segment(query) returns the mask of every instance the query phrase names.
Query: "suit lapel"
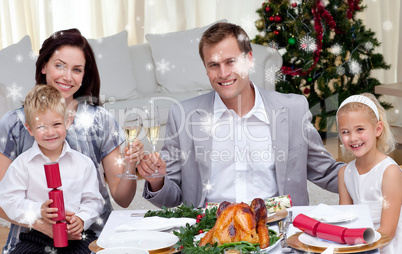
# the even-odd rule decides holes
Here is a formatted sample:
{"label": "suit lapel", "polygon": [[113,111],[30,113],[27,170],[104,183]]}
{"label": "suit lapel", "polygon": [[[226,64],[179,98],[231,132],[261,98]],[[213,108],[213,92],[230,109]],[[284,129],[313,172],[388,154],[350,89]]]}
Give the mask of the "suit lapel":
{"label": "suit lapel", "polygon": [[195,161],[199,170],[199,176],[201,180],[201,184],[199,187],[198,191],[202,193],[201,198],[199,202],[199,206],[203,206],[205,202],[207,191],[206,187],[210,181],[211,160],[210,156],[212,148],[212,138],[210,134],[213,118],[214,99],[215,93],[213,90],[208,97],[200,103],[195,112],[191,117],[192,124],[191,125],[194,143]]}
{"label": "suit lapel", "polygon": [[269,118],[270,124],[271,135],[275,161],[275,167],[278,189],[280,195],[284,194],[284,190],[286,179],[287,160],[288,154],[289,128],[289,124],[287,108],[275,98],[274,93],[270,93],[266,91],[262,91],[261,93],[264,103],[265,109],[267,112]]}

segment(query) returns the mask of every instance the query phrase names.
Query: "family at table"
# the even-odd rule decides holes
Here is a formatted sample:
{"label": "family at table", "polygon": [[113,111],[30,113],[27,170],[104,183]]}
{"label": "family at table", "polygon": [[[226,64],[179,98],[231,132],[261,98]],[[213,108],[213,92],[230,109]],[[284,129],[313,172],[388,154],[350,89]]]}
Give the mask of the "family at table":
{"label": "family at table", "polygon": [[[372,94],[354,95],[342,101],[336,117],[339,134],[344,149],[356,158],[349,163],[337,162],[325,148],[319,134],[311,122],[312,118],[306,98],[301,95],[280,93],[263,89],[249,79],[249,71],[252,66],[253,56],[249,37],[241,27],[228,23],[216,23],[205,31],[199,43],[199,53],[213,90],[209,93],[175,104],[169,110],[165,142],[160,152],[146,154],[140,141],[136,140],[126,152],[126,159],[130,161],[130,173],[137,171],[145,180],[143,197],[156,206],[174,207],[184,203],[204,208],[207,202],[246,202],[258,198],[264,199],[289,194],[294,206],[309,206],[307,187],[308,180],[327,190],[339,193],[339,205],[368,204],[375,229],[393,239],[380,253],[402,253],[402,171],[395,161],[387,155],[395,148],[395,142],[386,118],[384,109]],[[49,250],[56,249],[58,253],[91,253],[87,246],[98,237],[112,210],[108,189],[116,204],[127,208],[136,194],[136,181],[117,177],[125,170],[122,164],[116,163],[125,134],[114,118],[101,106],[99,100],[100,80],[93,52],[87,41],[76,28],[57,32],[43,42],[36,65],[35,86],[25,100],[24,107],[6,113],[0,120],[0,191],[0,217],[12,222],[9,235],[2,253],[50,253]],[[57,210],[49,199],[43,164],[52,161],[58,162],[64,189],[68,247],[58,248],[53,245],[54,214]],[[77,118],[82,114],[88,114],[99,129],[89,132],[80,127]],[[156,171],[160,171],[161,177],[151,176]]]}

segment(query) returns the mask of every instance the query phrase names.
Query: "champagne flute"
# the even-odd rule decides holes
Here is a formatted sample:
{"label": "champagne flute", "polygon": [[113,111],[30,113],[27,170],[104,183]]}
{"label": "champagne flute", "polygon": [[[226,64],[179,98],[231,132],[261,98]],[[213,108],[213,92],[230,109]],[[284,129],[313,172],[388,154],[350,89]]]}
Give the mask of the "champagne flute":
{"label": "champagne flute", "polygon": [[[122,162],[126,161],[125,160],[126,146],[129,150],[132,147],[133,143],[138,136],[141,130],[142,123],[142,119],[139,113],[140,110],[136,108],[132,108],[128,107],[125,110],[125,115],[124,113],[125,118],[123,127],[124,129],[126,140],[126,145],[125,146],[121,146],[120,150],[120,154]],[[131,161],[127,160],[126,167],[126,171],[123,173],[118,175],[118,177],[125,179],[136,179],[138,178],[136,174],[131,174],[129,171],[130,166],[130,162]]]}
{"label": "champagne flute", "polygon": [[[155,153],[156,151],[156,147],[159,136],[160,126],[159,111],[157,106],[152,107],[150,106],[146,106],[142,108],[144,109],[145,117],[143,121],[144,125],[144,130],[148,139],[152,146],[152,152]],[[153,178],[160,177],[162,177],[166,175],[161,173],[160,173],[157,168],[154,173],[147,177]]]}

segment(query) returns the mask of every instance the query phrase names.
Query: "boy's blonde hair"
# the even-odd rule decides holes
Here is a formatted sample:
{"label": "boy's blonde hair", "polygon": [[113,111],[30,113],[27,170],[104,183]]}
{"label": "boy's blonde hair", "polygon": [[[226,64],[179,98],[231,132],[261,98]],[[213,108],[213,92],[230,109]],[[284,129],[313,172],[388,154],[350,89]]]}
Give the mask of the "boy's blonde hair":
{"label": "boy's blonde hair", "polygon": [[383,130],[381,134],[377,139],[376,145],[379,150],[387,155],[395,149],[395,140],[386,117],[385,110],[381,105],[374,95],[369,93],[364,93],[360,95],[367,97],[372,101],[373,101],[377,108],[379,116],[379,120],[378,120],[373,110],[368,106],[362,103],[356,102],[347,103],[338,110],[338,114],[352,111],[365,110],[373,125],[377,124],[378,121],[381,121],[383,125]]}
{"label": "boy's blonde hair", "polygon": [[33,120],[39,113],[43,113],[49,109],[63,116],[66,121],[66,105],[65,100],[61,93],[57,89],[52,86],[44,84],[45,85],[39,84],[35,85],[27,95],[25,99],[24,106],[25,117],[26,123],[29,127],[33,127],[31,125]]}

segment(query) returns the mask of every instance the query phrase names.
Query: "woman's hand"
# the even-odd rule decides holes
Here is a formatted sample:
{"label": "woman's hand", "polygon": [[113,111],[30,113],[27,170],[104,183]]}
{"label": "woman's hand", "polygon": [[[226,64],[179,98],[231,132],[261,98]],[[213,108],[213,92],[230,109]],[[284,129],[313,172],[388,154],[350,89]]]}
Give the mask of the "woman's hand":
{"label": "woman's hand", "polygon": [[126,157],[127,161],[129,158],[130,165],[137,165],[137,163],[143,159],[144,155],[144,144],[139,140],[137,139],[133,142],[132,142],[130,147],[126,147]]}
{"label": "woman's hand", "polygon": [[147,178],[151,175],[156,171],[156,169],[162,174],[166,174],[166,164],[160,157],[158,153],[151,153],[153,154],[145,155],[142,161],[138,164],[137,169],[141,176],[143,177],[150,183],[151,187],[151,191],[156,192],[154,191],[159,191],[163,186],[164,181],[164,177],[151,178]]}
{"label": "woman's hand", "polygon": [[77,216],[73,215],[69,220],[67,220],[68,223],[67,228],[69,239],[70,237],[74,237],[79,238],[76,240],[81,240],[82,237],[81,234],[84,229],[84,223],[82,219]]}

